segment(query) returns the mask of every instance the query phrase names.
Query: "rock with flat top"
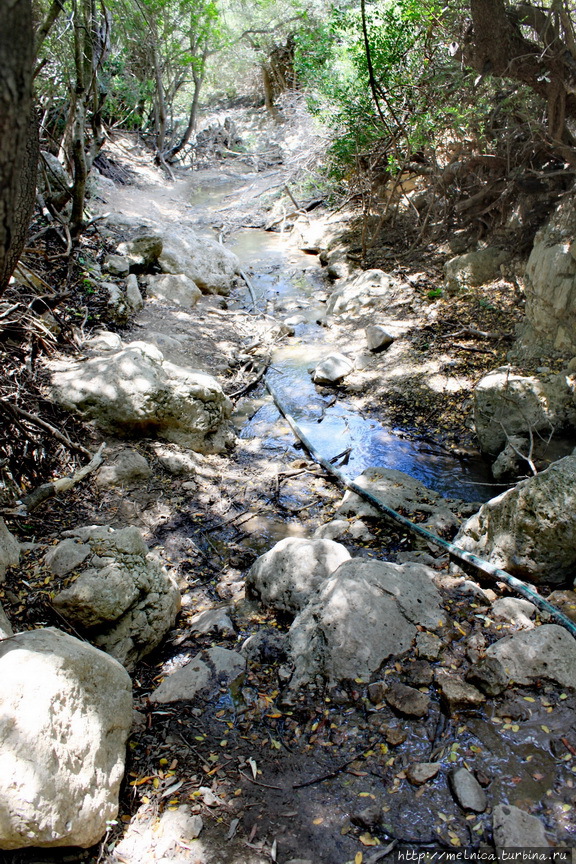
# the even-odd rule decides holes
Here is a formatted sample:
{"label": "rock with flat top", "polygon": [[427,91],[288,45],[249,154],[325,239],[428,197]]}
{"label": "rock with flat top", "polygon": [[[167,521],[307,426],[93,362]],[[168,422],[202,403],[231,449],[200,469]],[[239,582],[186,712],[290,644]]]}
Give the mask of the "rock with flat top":
{"label": "rock with flat top", "polygon": [[544,849],[550,845],[547,839],[544,826],[538,817],[529,814],[517,807],[510,805],[497,805],[493,812],[493,832],[496,849]]}
{"label": "rock with flat top", "polygon": [[121,435],[158,436],[191,449],[208,453],[222,451],[230,439],[228,421],[232,405],[217,381],[206,373],[173,364],[166,360],[160,350],[150,343],[133,341],[116,352],[109,352],[81,361],[64,359],[50,362],[52,398],[59,404],[96,423],[104,431]]}
{"label": "rock with flat top", "polygon": [[409,716],[422,717],[428,713],[430,701],[428,695],[412,687],[396,682],[392,682],[387,688],[385,692],[385,698],[389,705],[402,714]]}
{"label": "rock with flat top", "polygon": [[218,647],[198,653],[186,664],[167,676],[150,696],[150,701],[154,703],[169,703],[182,700],[189,701],[202,697],[206,698],[218,690],[219,686],[228,686],[234,683],[244,674],[246,667],[246,658],[237,652]]}
{"label": "rock with flat top", "polygon": [[193,308],[198,302],[202,295],[202,293],[196,284],[187,276],[183,274],[164,274],[166,275],[149,276],[147,280],[148,294],[151,297],[169,304],[186,308]]}

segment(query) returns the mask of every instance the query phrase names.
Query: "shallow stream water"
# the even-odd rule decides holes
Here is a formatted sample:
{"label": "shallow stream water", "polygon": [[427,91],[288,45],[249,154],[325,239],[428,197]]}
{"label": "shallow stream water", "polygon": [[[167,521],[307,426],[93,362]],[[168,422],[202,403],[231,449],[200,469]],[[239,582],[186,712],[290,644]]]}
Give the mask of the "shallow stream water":
{"label": "shallow stream water", "polygon": [[[283,319],[294,323],[295,335],[275,350],[267,376],[270,384],[310,441],[325,458],[330,459],[350,448],[348,462],[340,468],[347,479],[353,479],[369,466],[381,466],[405,472],[446,497],[474,501],[487,500],[499,491],[492,483],[488,465],[482,459],[458,460],[432,443],[409,440],[399,431],[386,428],[373,418],[363,416],[336,387],[332,395],[314,385],[310,372],[319,361],[335,350],[325,339],[325,328],[316,322],[324,316],[322,305],[314,299],[323,293],[322,276],[317,260],[312,256],[290,250],[280,235],[258,230],[247,229],[235,235],[230,245],[246,268],[250,268],[253,287],[262,308],[281,307]],[[265,448],[285,448],[292,435],[286,428],[271,400],[259,409],[246,424],[241,434],[244,438],[261,437]]]}
{"label": "shallow stream water", "polygon": [[[239,256],[243,268],[249,275],[257,300],[258,310],[275,317],[278,322],[287,321],[294,327],[295,335],[279,344],[273,354],[267,377],[278,396],[312,443],[325,458],[330,459],[351,448],[348,461],[339,468],[348,480],[356,477],[369,466],[381,466],[405,472],[446,497],[472,501],[488,500],[502,490],[493,484],[488,464],[480,458],[458,460],[432,442],[409,440],[401,431],[387,428],[373,418],[364,416],[337,387],[330,393],[312,383],[311,372],[319,361],[337,349],[326,338],[326,329],[319,323],[325,316],[322,300],[326,301],[328,285],[317,257],[295,249],[281,233],[245,228],[234,233],[226,245]],[[197,187],[191,195],[191,215],[197,219],[198,228],[214,236],[214,223],[220,213],[227,211],[234,198],[241,195],[240,180],[230,178],[228,182],[216,187]],[[241,432],[241,438],[261,438],[263,450],[285,450],[295,444],[294,438],[270,397],[245,424]]]}

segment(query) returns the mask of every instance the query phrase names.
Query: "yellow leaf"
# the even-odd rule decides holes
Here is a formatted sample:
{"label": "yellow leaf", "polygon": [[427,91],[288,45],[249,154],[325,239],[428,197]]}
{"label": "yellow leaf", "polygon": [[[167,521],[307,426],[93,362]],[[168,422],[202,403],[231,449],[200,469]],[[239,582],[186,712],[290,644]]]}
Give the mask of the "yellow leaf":
{"label": "yellow leaf", "polygon": [[362,844],[366,846],[374,846],[379,845],[378,839],[373,837],[367,832],[361,835],[360,835],[359,839]]}
{"label": "yellow leaf", "polygon": [[532,703],[534,703],[536,700],[532,697],[528,696],[524,696],[526,697],[523,697],[525,701]]}
{"label": "yellow leaf", "polygon": [[562,811],[566,813],[569,812],[572,808],[573,807],[569,804],[566,804],[566,803],[562,805]]}
{"label": "yellow leaf", "polygon": [[563,693],[561,693],[559,697],[560,700],[566,700],[568,698],[567,694]]}
{"label": "yellow leaf", "polygon": [[318,817],[313,820],[313,824],[315,825],[319,825],[323,823],[323,821],[324,821],[322,817]]}
{"label": "yellow leaf", "polygon": [[160,781],[158,777],[154,777],[153,781],[153,785],[156,789],[159,787],[160,783]]}
{"label": "yellow leaf", "polygon": [[363,853],[361,852],[357,852],[354,859],[354,864],[362,864],[363,858]]}
{"label": "yellow leaf", "polygon": [[150,798],[146,795],[141,798],[142,803],[146,804],[150,803]]}
{"label": "yellow leaf", "polygon": [[546,733],[550,733],[550,731],[549,727],[545,725],[541,725],[541,729]]}
{"label": "yellow leaf", "polygon": [[148,775],[148,776],[143,777],[131,782],[130,785],[133,786],[139,786],[153,779],[154,779],[152,775]]}
{"label": "yellow leaf", "polygon": [[375,796],[372,794],[368,792],[360,792],[359,795],[359,797],[369,797],[375,799]]}
{"label": "yellow leaf", "polygon": [[514,732],[518,732],[520,728],[521,727],[517,724],[515,724],[511,726],[512,731]]}
{"label": "yellow leaf", "polygon": [[162,766],[168,765],[168,759],[164,758],[162,758],[159,760],[159,764]]}

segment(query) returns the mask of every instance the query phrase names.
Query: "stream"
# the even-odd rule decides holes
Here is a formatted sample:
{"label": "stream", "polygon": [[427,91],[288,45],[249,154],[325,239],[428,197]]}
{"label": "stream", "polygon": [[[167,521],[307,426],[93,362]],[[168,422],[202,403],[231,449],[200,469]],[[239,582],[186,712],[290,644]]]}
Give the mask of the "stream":
{"label": "stream", "polygon": [[[325,458],[330,459],[350,449],[347,463],[339,466],[346,479],[353,479],[371,465],[399,470],[410,475],[446,497],[472,501],[485,501],[502,491],[494,485],[488,464],[479,457],[462,460],[455,458],[433,442],[410,440],[399,430],[390,429],[359,411],[339,388],[319,388],[312,381],[311,373],[318,362],[337,349],[328,342],[324,307],[330,287],[317,256],[295,249],[284,235],[260,229],[244,228],[234,233],[227,244],[238,256],[251,281],[257,300],[257,308],[293,328],[294,335],[275,347],[267,376],[270,383],[311,442]],[[284,450],[294,446],[294,439],[271,399],[267,399],[249,418],[241,431],[241,438],[261,438],[263,450]],[[236,180],[234,193],[224,194],[222,188],[199,188],[194,191],[192,213],[198,221],[198,227],[207,233],[208,221],[227,208],[222,206],[231,195],[242,194]],[[214,231],[210,227],[209,236],[214,237]],[[244,303],[251,301],[247,293]]]}

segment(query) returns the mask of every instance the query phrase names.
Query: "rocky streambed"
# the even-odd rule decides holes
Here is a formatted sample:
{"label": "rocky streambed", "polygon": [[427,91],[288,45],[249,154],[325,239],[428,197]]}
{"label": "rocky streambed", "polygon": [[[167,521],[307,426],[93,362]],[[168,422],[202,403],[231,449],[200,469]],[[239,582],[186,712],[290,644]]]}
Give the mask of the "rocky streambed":
{"label": "rocky streambed", "polygon": [[[481,585],[453,568],[446,555],[386,520],[354,494],[344,496],[301,449],[261,386],[265,370],[309,435],[350,473],[402,514],[504,566],[553,589],[555,602],[574,617],[576,594],[566,589],[573,564],[573,455],[493,500],[493,480],[480,460],[465,462],[465,430],[429,441],[401,438],[397,423],[379,425],[383,396],[404,389],[422,411],[468,398],[477,368],[429,347],[439,310],[415,279],[350,269],[323,224],[324,260],[337,282],[327,280],[318,260],[296,247],[322,252],[323,242],[309,235],[290,248],[278,235],[260,256],[263,237],[253,232],[236,237],[237,257],[217,242],[226,219],[192,199],[187,179],[171,187],[147,175],[145,188],[101,189],[109,215],[102,228],[108,247],[91,271],[129,328],[90,336],[78,356],[54,358],[46,368],[51,397],[84,416],[93,448],[105,439],[107,459],[86,485],[48,503],[43,517],[17,518],[3,538],[5,579],[0,594],[7,616],[0,651],[2,711],[12,721],[3,736],[0,848],[6,862],[261,862],[338,864],[388,860],[405,847],[422,851],[575,846],[576,641],[501,585]],[[253,215],[262,191],[278,177],[218,177],[221,206]],[[549,369],[528,387],[537,414],[542,385],[557,394],[554,423],[570,421],[571,369]],[[553,415],[541,406],[543,430]]]}

